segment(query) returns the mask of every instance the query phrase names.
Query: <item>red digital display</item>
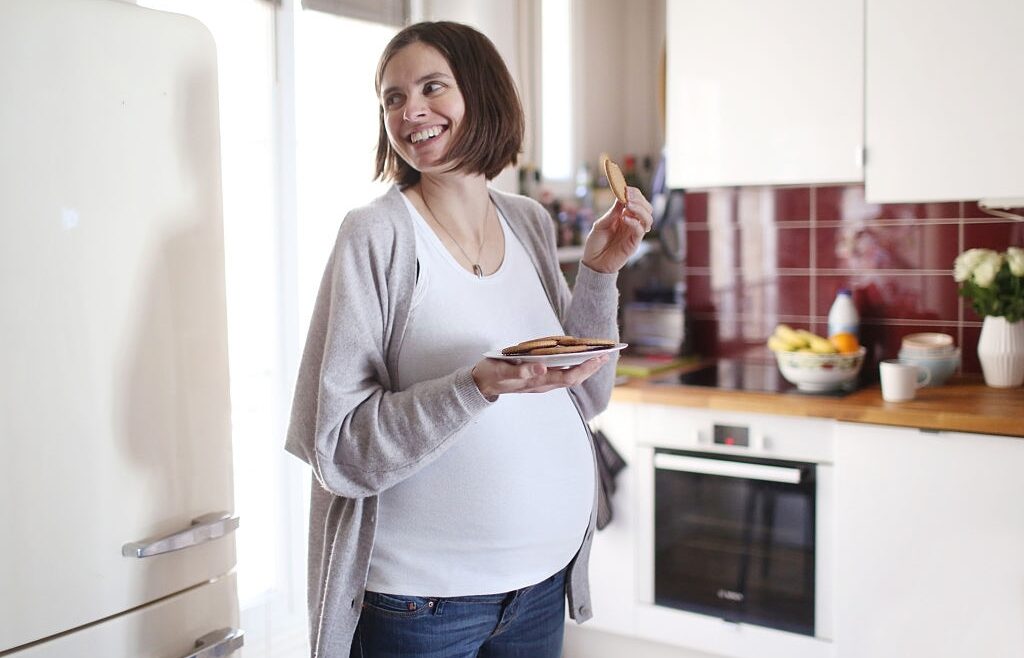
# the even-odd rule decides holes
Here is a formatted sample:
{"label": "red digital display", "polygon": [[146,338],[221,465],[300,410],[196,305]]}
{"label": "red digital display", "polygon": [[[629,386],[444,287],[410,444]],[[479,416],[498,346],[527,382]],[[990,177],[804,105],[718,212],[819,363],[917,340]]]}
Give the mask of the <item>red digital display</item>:
{"label": "red digital display", "polygon": [[719,425],[715,424],[713,428],[713,443],[721,445],[747,447],[749,446],[749,430],[747,427]]}

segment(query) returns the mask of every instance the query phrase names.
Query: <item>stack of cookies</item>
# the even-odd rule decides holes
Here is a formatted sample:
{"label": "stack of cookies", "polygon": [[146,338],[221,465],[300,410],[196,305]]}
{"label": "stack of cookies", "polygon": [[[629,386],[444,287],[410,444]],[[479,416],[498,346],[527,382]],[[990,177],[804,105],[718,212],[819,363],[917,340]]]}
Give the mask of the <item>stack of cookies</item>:
{"label": "stack of cookies", "polygon": [[585,352],[613,347],[617,344],[615,340],[598,338],[581,338],[565,335],[561,336],[550,336],[533,339],[505,348],[500,352],[505,356],[531,356],[564,354]]}

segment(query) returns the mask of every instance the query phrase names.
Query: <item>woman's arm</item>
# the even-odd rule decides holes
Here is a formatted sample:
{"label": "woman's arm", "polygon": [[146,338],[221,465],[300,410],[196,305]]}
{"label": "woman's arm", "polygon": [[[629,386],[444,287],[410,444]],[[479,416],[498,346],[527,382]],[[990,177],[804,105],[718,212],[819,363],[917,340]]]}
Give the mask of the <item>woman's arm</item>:
{"label": "woman's arm", "polygon": [[[591,232],[587,237],[575,284],[562,325],[571,335],[613,338],[618,339],[617,313],[618,295],[616,284],[617,274],[637,249],[645,234],[653,225],[652,208],[637,188],[627,188],[627,205],[617,200],[611,209],[595,223]],[[588,420],[606,408],[614,384],[615,370],[614,361],[575,389],[583,414]],[[563,286],[563,295],[567,293],[567,286]]]}
{"label": "woman's arm", "polygon": [[469,366],[441,378],[417,383],[402,391],[394,391],[386,355],[392,343],[390,334],[412,287],[403,294],[401,286],[415,285],[415,273],[409,274],[402,268],[416,265],[406,263],[397,240],[379,217],[350,216],[344,221],[319,290],[298,375],[286,448],[309,464],[320,484],[333,494],[354,499],[376,494],[407,478],[442,454],[457,434],[488,403],[473,380]]}

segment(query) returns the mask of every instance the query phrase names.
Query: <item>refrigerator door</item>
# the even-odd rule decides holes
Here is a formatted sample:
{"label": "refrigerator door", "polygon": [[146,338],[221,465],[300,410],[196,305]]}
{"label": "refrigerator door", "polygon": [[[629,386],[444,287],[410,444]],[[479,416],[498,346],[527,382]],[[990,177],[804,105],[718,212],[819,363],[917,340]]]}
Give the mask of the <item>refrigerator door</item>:
{"label": "refrigerator door", "polygon": [[198,545],[144,558],[123,556],[123,546],[187,531],[195,518],[233,509],[215,49],[208,31],[192,19],[109,0],[2,0],[0,8],[0,326],[0,652],[121,613],[227,573],[235,562],[234,535],[226,525],[194,531]]}
{"label": "refrigerator door", "polygon": [[[233,573],[214,581],[185,591],[77,631],[15,651],[4,658],[82,658],[90,656],[109,658],[208,658],[238,655],[237,649],[244,641],[244,634],[238,630],[235,577]],[[205,638],[204,647],[196,646],[197,640]],[[217,649],[213,637],[221,642]],[[208,651],[204,656],[201,652],[204,648]]]}

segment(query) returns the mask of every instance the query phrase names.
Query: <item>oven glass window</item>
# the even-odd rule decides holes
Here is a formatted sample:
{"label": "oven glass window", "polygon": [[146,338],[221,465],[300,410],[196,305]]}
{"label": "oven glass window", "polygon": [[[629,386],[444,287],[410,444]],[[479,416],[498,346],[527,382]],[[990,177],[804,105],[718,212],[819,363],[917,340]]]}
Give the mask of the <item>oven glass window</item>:
{"label": "oven glass window", "polygon": [[657,450],[655,454],[654,592],[655,604],[808,635],[814,635],[815,537],[815,464],[682,451]]}

